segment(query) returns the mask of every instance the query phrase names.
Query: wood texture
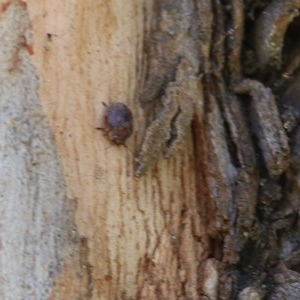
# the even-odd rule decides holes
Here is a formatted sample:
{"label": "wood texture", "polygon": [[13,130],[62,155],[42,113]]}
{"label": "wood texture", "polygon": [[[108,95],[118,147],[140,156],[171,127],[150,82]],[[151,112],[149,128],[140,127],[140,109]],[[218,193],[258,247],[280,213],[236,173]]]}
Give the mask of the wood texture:
{"label": "wood texture", "polygon": [[[251,1],[187,0],[176,2],[170,0],[130,1],[83,0],[69,1],[0,0],[0,108],[0,229],[0,299],[222,299],[298,299],[300,271],[299,174],[299,45],[298,41],[300,0]],[[134,130],[125,147],[114,145],[97,128],[102,127],[105,105],[115,102],[124,102],[133,112]],[[141,165],[134,173],[134,164]],[[175,153],[180,143],[182,150]]]}
{"label": "wood texture", "polygon": [[0,292],[0,299],[44,299],[48,298],[55,280],[63,268],[63,262],[68,260],[70,253],[76,256],[76,243],[70,248],[70,239],[72,234],[68,218],[69,210],[65,195],[65,187],[62,174],[62,170],[54,142],[54,138],[38,97],[38,82],[37,73],[31,61],[33,43],[29,19],[25,4],[20,1],[13,1],[5,3],[1,2],[1,10],[0,33],[1,38],[0,59],[1,63],[0,70],[0,188],[1,231],[0,236],[0,275],[1,279]]}
{"label": "wood texture", "polygon": [[[68,200],[76,205],[74,220],[79,235],[86,239],[86,246],[83,251],[90,266],[91,281],[86,283],[91,290],[89,297],[93,299],[133,299],[138,294],[146,299],[151,299],[158,295],[175,298],[183,292],[181,283],[186,282],[186,291],[192,298],[196,297],[197,272],[195,263],[201,256],[201,246],[196,252],[191,244],[198,243],[192,236],[202,236],[196,224],[197,207],[194,183],[195,177],[191,134],[187,140],[183,153],[171,159],[159,162],[154,169],[138,180],[133,175],[134,156],[128,149],[111,145],[95,127],[101,125],[104,109],[102,102],[109,103],[119,101],[126,103],[134,113],[134,133],[127,143],[129,149],[135,149],[145,126],[143,112],[137,103],[138,84],[142,77],[141,63],[143,51],[143,35],[147,28],[147,15],[151,7],[151,3],[144,4],[140,1],[89,1],[27,1],[34,37],[34,54],[32,58],[40,79],[39,95],[46,115],[50,122],[62,161]],[[72,290],[80,279],[68,280],[71,264],[63,272],[57,284],[62,286],[61,290]],[[62,299],[58,292],[55,299]],[[72,299],[65,293],[64,299]]]}

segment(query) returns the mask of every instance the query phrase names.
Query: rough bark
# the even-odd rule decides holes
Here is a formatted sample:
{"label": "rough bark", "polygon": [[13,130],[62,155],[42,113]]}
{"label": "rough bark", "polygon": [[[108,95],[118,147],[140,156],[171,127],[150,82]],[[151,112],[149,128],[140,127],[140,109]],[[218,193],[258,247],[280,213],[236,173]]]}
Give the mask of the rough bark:
{"label": "rough bark", "polygon": [[[4,299],[288,299],[299,299],[300,248],[299,221],[299,115],[299,45],[298,40],[300,0],[249,1],[245,0],[191,0],[115,1],[97,0],[59,1],[1,1],[0,94],[0,126],[1,268],[0,296]],[[105,107],[102,103],[123,102],[131,109],[134,117],[134,132],[127,142],[127,147],[113,145],[97,128],[102,126]]]}

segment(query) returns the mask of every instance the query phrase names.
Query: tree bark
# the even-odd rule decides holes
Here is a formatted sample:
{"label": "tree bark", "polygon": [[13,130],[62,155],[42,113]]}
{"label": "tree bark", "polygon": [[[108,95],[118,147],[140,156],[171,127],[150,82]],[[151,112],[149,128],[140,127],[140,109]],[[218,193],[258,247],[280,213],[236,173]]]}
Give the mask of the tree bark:
{"label": "tree bark", "polygon": [[[86,284],[87,299],[115,299],[154,298],[159,294],[175,298],[181,293],[181,286],[177,284],[178,280],[186,281],[188,293],[193,297],[197,296],[196,285],[197,271],[190,272],[186,271],[195,268],[195,256],[200,256],[201,248],[191,247],[195,242],[192,233],[201,236],[200,219],[191,211],[197,211],[193,149],[191,134],[186,143],[184,154],[161,162],[144,176],[138,179],[134,175],[134,156],[132,152],[140,142],[146,123],[144,113],[137,100],[138,86],[141,82],[144,31],[149,27],[151,7],[151,2],[126,1],[121,4],[117,1],[80,1],[72,4],[59,1],[50,2],[42,1],[27,1],[35,39],[33,60],[40,78],[39,96],[51,126],[62,162],[67,200],[75,206],[72,220],[79,236],[85,238],[86,246],[79,255],[85,258],[90,281],[72,278],[68,279],[73,268],[71,263],[61,272],[55,288],[60,287],[54,298],[59,299],[65,298],[74,299],[65,291],[71,291],[82,282]],[[132,110],[134,117],[134,134],[127,142],[128,148],[112,145],[104,135],[94,128],[102,126],[105,107],[102,102],[109,104],[115,102],[123,102]],[[184,258],[179,262],[179,252],[185,253]]]}
{"label": "tree bark", "polygon": [[[1,71],[0,116],[0,208],[2,214],[0,244],[1,278],[0,293],[2,299],[298,299],[300,294],[299,277],[299,138],[299,46],[298,40],[300,0],[249,1],[245,0],[185,0],[119,1],[93,0],[63,1],[1,0],[0,32],[2,44],[0,48]],[[98,128],[103,126],[105,105],[120,101],[130,108],[134,118],[134,130],[125,147],[112,144]]]}

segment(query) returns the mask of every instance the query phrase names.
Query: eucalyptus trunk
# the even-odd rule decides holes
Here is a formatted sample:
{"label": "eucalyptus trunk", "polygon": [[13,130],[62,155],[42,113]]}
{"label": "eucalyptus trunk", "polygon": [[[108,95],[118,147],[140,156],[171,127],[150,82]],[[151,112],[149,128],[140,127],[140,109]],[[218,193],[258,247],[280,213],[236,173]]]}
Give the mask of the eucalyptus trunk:
{"label": "eucalyptus trunk", "polygon": [[[182,0],[120,1],[116,0],[38,1],[0,0],[0,62],[0,209],[1,213],[0,250],[0,299],[9,299],[285,299],[300,299],[300,252],[299,203],[300,195],[299,58],[300,0]],[[126,105],[126,115],[132,115],[133,129],[124,122],[122,113],[109,110],[116,101]]]}

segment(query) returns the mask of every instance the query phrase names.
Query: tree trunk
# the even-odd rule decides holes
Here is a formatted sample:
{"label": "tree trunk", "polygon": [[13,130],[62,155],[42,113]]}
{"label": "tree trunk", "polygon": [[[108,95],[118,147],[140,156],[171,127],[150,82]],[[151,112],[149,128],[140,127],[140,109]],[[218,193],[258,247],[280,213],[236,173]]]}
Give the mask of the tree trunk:
{"label": "tree trunk", "polygon": [[[0,32],[2,39],[0,50],[1,69],[0,120],[0,190],[2,219],[0,241],[1,273],[0,299],[298,299],[300,294],[299,178],[299,105],[297,101],[299,73],[299,46],[298,39],[300,0],[247,1],[191,0],[114,1],[96,0],[61,1],[1,0]],[[95,129],[104,126],[107,106],[115,102],[122,102],[132,110],[134,129],[125,146],[112,143],[110,135]]]}

